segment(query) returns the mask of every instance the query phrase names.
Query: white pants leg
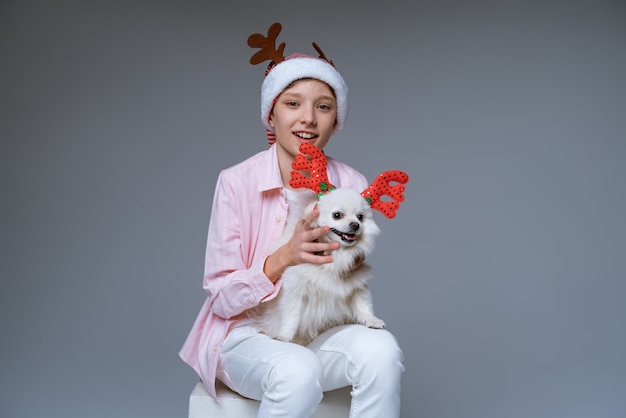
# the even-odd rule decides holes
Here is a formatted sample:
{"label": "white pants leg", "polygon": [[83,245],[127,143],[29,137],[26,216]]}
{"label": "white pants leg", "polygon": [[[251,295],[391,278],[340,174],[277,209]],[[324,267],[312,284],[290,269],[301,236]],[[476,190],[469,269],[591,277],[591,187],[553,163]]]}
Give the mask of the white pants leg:
{"label": "white pants leg", "polygon": [[307,347],[315,353],[322,363],[324,372],[323,389],[325,391],[348,385],[352,386],[351,399],[350,418],[396,418],[400,416],[401,384],[401,375],[404,370],[403,361],[403,354],[394,336],[386,330],[371,329],[361,325],[344,325],[332,329],[322,334]]}
{"label": "white pants leg", "polygon": [[404,369],[402,353],[393,335],[384,330],[373,330],[360,325],[348,325],[334,328],[322,334],[307,347],[277,341],[258,333],[250,327],[237,328],[231,332],[222,348],[218,370],[218,378],[233,390],[247,397],[261,401],[258,418],[291,417],[311,417],[322,398],[322,392],[352,385],[351,418],[397,418],[400,412],[400,378]]}
{"label": "white pants leg", "polygon": [[244,396],[261,401],[257,417],[262,418],[303,418],[312,416],[323,396],[321,384],[323,373],[322,364],[312,351],[300,345],[278,341],[257,332],[252,327],[242,326],[231,331],[222,348],[218,365],[217,377],[230,388]]}

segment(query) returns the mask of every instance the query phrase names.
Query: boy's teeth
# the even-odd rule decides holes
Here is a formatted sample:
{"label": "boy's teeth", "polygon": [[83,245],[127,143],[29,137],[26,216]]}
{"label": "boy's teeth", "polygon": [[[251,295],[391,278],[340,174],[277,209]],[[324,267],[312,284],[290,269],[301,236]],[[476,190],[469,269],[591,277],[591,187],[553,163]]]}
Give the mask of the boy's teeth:
{"label": "boy's teeth", "polygon": [[310,139],[314,137],[314,135],[313,134],[305,133],[297,133],[296,135],[304,139]]}

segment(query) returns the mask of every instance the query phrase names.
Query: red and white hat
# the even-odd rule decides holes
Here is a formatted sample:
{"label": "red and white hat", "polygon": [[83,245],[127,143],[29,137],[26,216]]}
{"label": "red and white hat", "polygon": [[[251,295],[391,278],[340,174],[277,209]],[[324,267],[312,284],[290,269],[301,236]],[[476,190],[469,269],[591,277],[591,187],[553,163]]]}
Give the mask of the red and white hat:
{"label": "red and white hat", "polygon": [[342,129],[346,122],[348,110],[347,98],[348,90],[347,86],[341,75],[335,68],[332,60],[327,59],[321,49],[313,42],[314,47],[321,56],[317,57],[296,53],[284,58],[284,51],[285,44],[281,43],[277,49],[275,45],[276,39],[282,27],[279,23],[275,23],[269,28],[267,37],[261,34],[253,34],[248,39],[248,46],[255,48],[261,48],[250,59],[250,64],[257,64],[267,60],[271,60],[261,89],[261,119],[268,132],[268,137],[271,146],[275,138],[273,130],[269,123],[269,118],[276,99],[282,92],[286,88],[295,81],[306,78],[313,78],[324,82],[330,86],[334,91],[337,103],[337,123],[335,127],[335,131]]}

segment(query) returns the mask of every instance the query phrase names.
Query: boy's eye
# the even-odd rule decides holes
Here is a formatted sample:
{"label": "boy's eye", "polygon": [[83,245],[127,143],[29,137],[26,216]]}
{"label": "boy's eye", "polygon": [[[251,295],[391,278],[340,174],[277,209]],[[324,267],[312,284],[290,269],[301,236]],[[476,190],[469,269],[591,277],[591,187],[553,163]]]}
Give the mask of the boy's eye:
{"label": "boy's eye", "polygon": [[327,105],[323,104],[322,104],[318,106],[321,110],[331,110],[331,107]]}
{"label": "boy's eye", "polygon": [[334,212],[333,215],[333,219],[337,220],[342,219],[343,215],[341,212]]}
{"label": "boy's eye", "polygon": [[296,105],[298,104],[294,101],[290,101],[286,102],[286,105],[292,107],[298,106]]}

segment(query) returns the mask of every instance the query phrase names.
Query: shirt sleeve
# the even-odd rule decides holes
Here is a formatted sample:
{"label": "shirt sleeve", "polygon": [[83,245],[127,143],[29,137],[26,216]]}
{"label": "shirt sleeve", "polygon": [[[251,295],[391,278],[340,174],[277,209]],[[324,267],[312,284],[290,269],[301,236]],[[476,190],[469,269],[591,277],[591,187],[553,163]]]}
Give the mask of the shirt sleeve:
{"label": "shirt sleeve", "polygon": [[244,194],[235,193],[232,185],[226,176],[221,172],[217,183],[209,225],[207,240],[203,286],[208,296],[209,307],[213,313],[226,319],[232,318],[257,305],[262,301],[273,297],[277,294],[279,285],[272,283],[263,272],[265,257],[249,266],[247,260],[252,260],[251,254],[244,254],[252,246],[244,245],[247,241],[254,240],[242,217],[246,216],[245,208],[249,208],[253,203],[245,200],[252,200]]}

